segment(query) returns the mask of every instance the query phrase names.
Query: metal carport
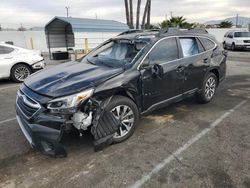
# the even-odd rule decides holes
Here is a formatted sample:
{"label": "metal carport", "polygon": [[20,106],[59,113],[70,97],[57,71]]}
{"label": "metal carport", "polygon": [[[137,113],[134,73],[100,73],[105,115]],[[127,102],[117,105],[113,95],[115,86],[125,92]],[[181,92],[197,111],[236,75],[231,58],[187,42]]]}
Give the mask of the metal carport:
{"label": "metal carport", "polygon": [[75,42],[74,33],[77,32],[123,32],[127,30],[128,30],[128,26],[126,24],[116,21],[112,20],[90,19],[83,18],[63,17],[54,17],[50,22],[46,24],[45,29],[46,38],[47,46],[49,50],[50,55],[51,53],[51,48],[66,48],[66,50],[71,47],[75,47]]}

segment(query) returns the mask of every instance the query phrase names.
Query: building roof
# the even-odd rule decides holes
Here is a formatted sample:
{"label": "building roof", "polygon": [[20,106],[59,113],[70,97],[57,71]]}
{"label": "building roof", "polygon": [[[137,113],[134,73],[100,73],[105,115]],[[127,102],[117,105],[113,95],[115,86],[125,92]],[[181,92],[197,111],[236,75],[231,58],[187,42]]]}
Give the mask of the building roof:
{"label": "building roof", "polygon": [[55,17],[44,27],[46,28],[52,24],[56,22],[63,22],[66,24],[67,24],[71,25],[73,33],[74,32],[122,32],[128,30],[128,26],[125,24],[117,21],[111,20],[93,19],[83,18],[63,17]]}

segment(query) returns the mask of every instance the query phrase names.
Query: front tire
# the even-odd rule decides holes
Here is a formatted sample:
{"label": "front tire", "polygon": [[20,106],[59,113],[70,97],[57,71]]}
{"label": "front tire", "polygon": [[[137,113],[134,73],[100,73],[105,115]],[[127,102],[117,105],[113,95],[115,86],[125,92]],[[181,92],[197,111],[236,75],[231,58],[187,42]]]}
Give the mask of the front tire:
{"label": "front tire", "polygon": [[215,74],[211,72],[205,77],[205,78],[203,82],[202,89],[202,90],[197,96],[198,101],[201,103],[206,103],[210,102],[213,98],[216,92],[217,87],[218,83],[218,80]]}
{"label": "front tire", "polygon": [[223,42],[223,49],[225,49],[226,51],[227,47],[226,44],[227,43]]}
{"label": "front tire", "polygon": [[107,110],[113,113],[115,117],[121,121],[122,125],[119,130],[115,134],[113,138],[113,143],[119,143],[124,141],[130,137],[134,132],[136,128],[136,126],[139,120],[139,112],[137,107],[135,103],[130,99],[126,97],[122,96],[114,96],[110,102],[106,107],[106,111]]}
{"label": "front tire", "polygon": [[231,45],[231,50],[234,51],[236,50],[236,47],[234,43]]}
{"label": "front tire", "polygon": [[11,70],[11,77],[13,81],[18,83],[22,82],[31,74],[31,70],[29,66],[24,64],[18,64],[14,66]]}

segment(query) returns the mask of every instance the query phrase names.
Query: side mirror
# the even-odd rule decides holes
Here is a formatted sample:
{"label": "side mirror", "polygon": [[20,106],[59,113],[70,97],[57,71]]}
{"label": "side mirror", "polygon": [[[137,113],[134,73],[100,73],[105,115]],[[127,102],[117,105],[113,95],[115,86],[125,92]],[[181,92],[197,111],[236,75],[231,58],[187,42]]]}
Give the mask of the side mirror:
{"label": "side mirror", "polygon": [[153,78],[155,78],[162,79],[164,74],[164,71],[162,66],[158,64],[154,64],[151,69],[151,71]]}

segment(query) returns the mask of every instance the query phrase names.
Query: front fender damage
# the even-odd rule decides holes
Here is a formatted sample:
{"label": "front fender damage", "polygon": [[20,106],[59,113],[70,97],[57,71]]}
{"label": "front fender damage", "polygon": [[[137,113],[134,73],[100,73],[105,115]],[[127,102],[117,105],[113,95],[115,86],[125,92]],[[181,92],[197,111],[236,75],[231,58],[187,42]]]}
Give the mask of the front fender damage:
{"label": "front fender damage", "polygon": [[111,100],[112,98],[111,96],[109,99],[103,102],[100,102],[96,101],[94,102],[98,105],[97,106],[96,112],[94,117],[93,122],[91,129],[91,132],[94,137],[94,145],[95,151],[96,151],[100,150],[109,145],[113,142],[112,141],[114,135],[118,130],[120,128],[121,122],[117,119],[115,117],[111,112],[106,110],[106,107]]}
{"label": "front fender damage", "polygon": [[[112,143],[114,134],[117,132],[121,125],[121,124],[120,120],[116,119],[114,115],[109,111],[106,110],[107,105],[108,105],[112,98],[111,96],[109,99],[103,101],[92,98],[91,98],[82,106],[84,107],[74,114],[72,116],[68,122],[66,123],[64,132],[67,132],[67,127],[71,127],[74,126],[74,130],[79,130],[76,132],[80,133],[86,130],[90,127],[90,131],[93,136],[94,140],[93,142],[94,150],[97,151],[103,149]],[[49,153],[56,156],[62,154],[62,150],[57,149],[53,153]],[[54,145],[58,146],[62,146],[59,142],[58,143],[54,143]],[[65,155],[63,156],[67,156],[65,148],[63,151],[65,151]],[[55,147],[58,148],[60,147]]]}
{"label": "front fender damage", "polygon": [[19,125],[25,125],[25,132],[29,134],[32,139],[30,144],[35,148],[45,154],[58,157],[67,157],[67,152],[62,143],[63,141],[63,136],[65,133],[69,133],[75,137],[80,135],[89,128],[92,135],[94,139],[93,143],[95,151],[98,151],[111,144],[114,135],[118,130],[120,128],[121,124],[120,120],[116,119],[114,115],[109,111],[106,110],[107,105],[108,105],[112,98],[111,96],[108,100],[98,100],[94,98],[90,98],[89,100],[84,102],[78,110],[78,111],[73,114],[69,115],[61,115],[62,117],[57,120],[56,115],[45,115],[41,114],[37,119],[39,119],[39,125],[23,123],[20,120]]}

